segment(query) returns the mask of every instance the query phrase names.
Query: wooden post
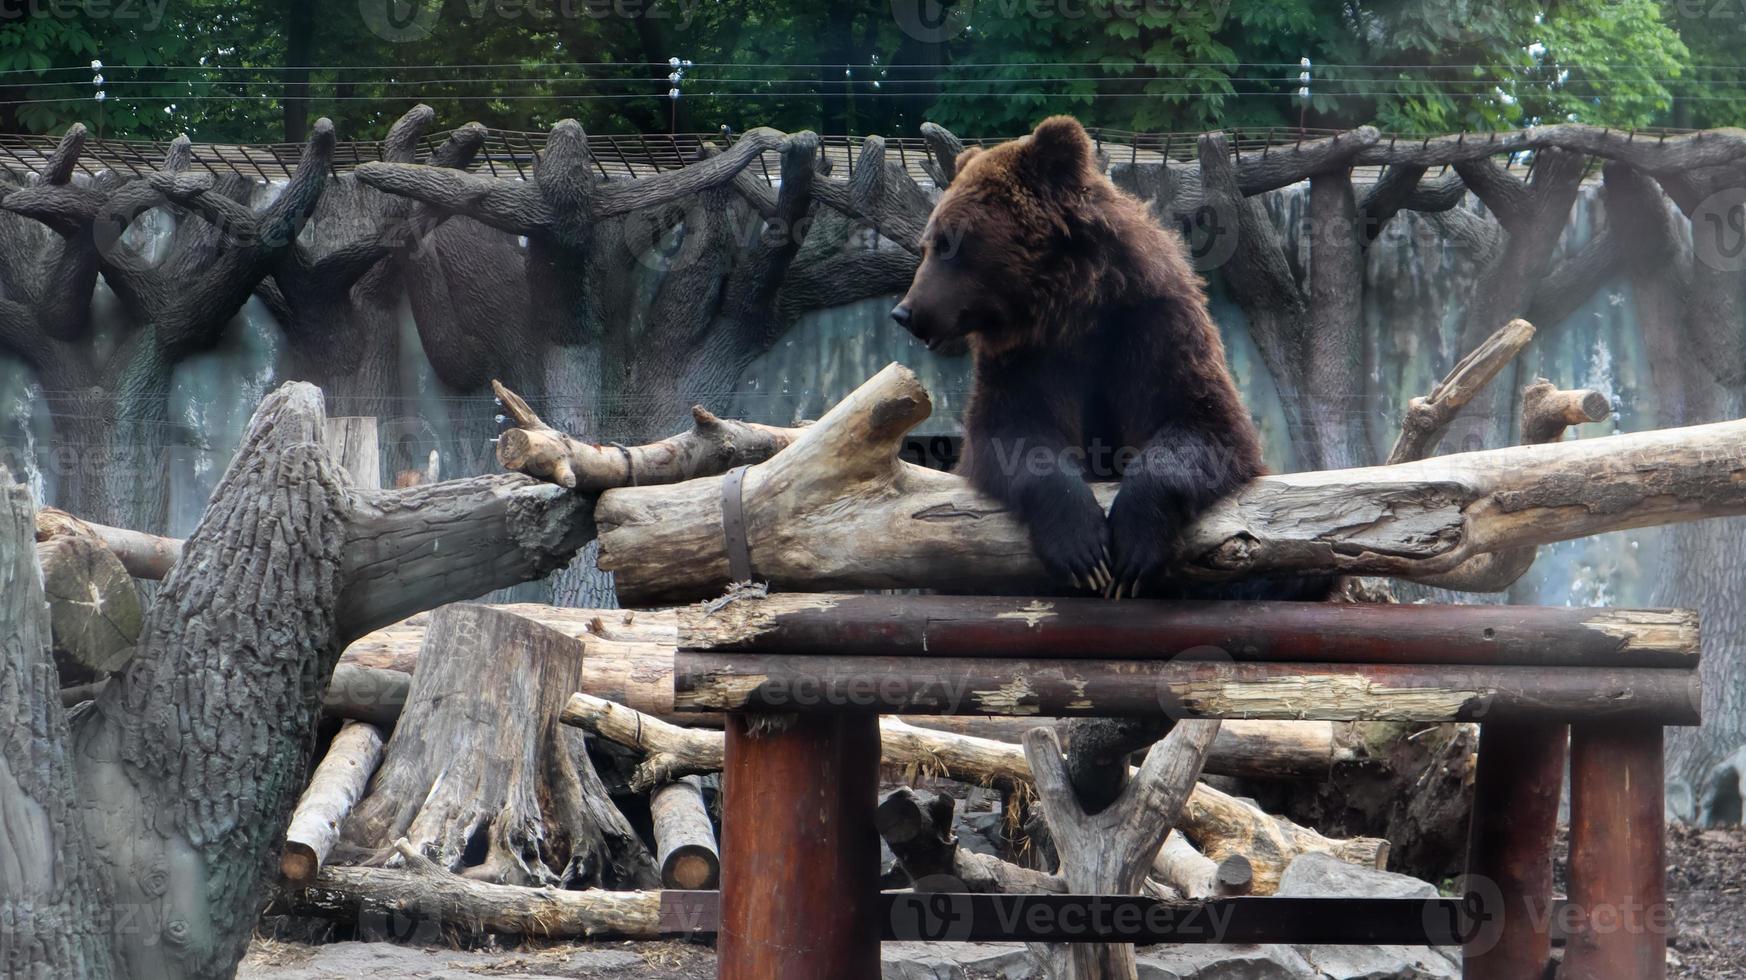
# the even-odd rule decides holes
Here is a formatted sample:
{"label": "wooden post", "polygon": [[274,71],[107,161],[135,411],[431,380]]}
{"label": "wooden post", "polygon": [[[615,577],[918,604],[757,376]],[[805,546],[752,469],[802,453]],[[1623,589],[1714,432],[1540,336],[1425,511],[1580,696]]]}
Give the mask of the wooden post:
{"label": "wooden post", "polygon": [[721,921],[717,947],[721,980],[767,980],[778,977],[828,977],[837,980],[876,980],[880,975],[878,902],[879,840],[874,821],[880,748],[877,717],[870,713],[774,717],[737,714],[728,718],[725,750]]}
{"label": "wooden post", "polygon": [[1567,726],[1498,722],[1482,723],[1468,864],[1469,890],[1489,899],[1482,912],[1492,918],[1464,951],[1463,980],[1542,980],[1551,959],[1552,854],[1568,738]]}
{"label": "wooden post", "polygon": [[1568,980],[1663,980],[1670,918],[1666,897],[1663,732],[1658,725],[1580,725],[1573,728],[1571,743],[1572,785],[1568,935],[1563,976]]}

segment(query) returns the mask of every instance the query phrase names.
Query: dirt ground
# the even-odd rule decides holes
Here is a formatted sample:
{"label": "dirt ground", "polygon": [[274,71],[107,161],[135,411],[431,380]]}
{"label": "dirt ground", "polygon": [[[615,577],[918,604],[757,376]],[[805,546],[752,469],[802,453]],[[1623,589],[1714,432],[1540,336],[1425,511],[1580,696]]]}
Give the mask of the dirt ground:
{"label": "dirt ground", "polygon": [[1746,977],[1746,831],[1738,827],[1725,830],[1701,831],[1675,827],[1669,839],[1669,887],[1676,928],[1669,955],[1669,977],[1678,980],[1739,980]]}

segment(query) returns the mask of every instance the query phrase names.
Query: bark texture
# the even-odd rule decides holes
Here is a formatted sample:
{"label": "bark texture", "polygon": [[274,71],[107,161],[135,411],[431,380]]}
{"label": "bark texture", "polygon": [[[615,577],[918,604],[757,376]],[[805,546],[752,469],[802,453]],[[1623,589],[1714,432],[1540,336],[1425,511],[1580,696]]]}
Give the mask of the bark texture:
{"label": "bark texture", "polygon": [[444,868],[478,880],[503,884],[561,887],[655,887],[660,882],[653,861],[629,825],[610,803],[574,733],[558,722],[565,695],[581,682],[582,645],[527,620],[481,606],[459,605],[442,608],[433,617],[408,699],[369,792],[345,820],[339,859],[374,863],[399,859],[395,843],[403,839]]}
{"label": "bark texture", "polygon": [[120,924],[79,809],[67,719],[59,701],[56,669],[49,652],[50,632],[34,547],[34,507],[28,491],[0,466],[0,974],[38,980],[75,976],[105,978],[115,974],[113,930]]}
{"label": "bark texture", "polygon": [[[1421,578],[1442,574],[1479,555],[1622,529],[1746,513],[1746,422],[1728,422],[1543,446],[1512,447],[1382,467],[1264,476],[1199,516],[1180,536],[1177,574],[1200,581],[1327,572]],[[971,491],[961,478],[908,464],[897,458],[902,435],[930,413],[929,396],[909,370],[892,364],[805,430],[786,451],[747,470],[741,490],[752,569],[776,586],[836,591],[920,587],[949,592],[1034,593],[1050,588],[1022,527],[1000,505]],[[621,598],[628,603],[654,604],[712,597],[730,584],[719,477],[665,487],[625,487],[603,493],[594,516],[600,531],[602,567],[615,571]],[[1115,488],[1094,488],[1107,503]]]}

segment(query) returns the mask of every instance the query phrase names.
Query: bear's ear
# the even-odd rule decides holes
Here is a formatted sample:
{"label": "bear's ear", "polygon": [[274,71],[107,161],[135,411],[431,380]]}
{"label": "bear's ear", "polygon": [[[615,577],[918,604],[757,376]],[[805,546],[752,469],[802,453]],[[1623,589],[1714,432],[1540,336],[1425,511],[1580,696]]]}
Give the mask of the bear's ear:
{"label": "bear's ear", "polygon": [[971,160],[981,154],[982,150],[980,146],[973,145],[964,149],[956,156],[953,166],[954,177],[962,173]]}
{"label": "bear's ear", "polygon": [[1073,117],[1061,115],[1048,118],[1039,123],[1028,140],[1021,157],[1029,177],[1036,181],[1080,186],[1091,165],[1094,150],[1091,139],[1081,124]]}

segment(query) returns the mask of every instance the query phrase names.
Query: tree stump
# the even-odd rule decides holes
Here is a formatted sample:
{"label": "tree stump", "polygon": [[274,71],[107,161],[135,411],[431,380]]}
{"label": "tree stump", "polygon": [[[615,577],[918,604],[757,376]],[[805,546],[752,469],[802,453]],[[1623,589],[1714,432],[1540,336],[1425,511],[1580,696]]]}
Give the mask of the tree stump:
{"label": "tree stump", "polygon": [[582,646],[573,639],[525,619],[479,605],[451,605],[433,614],[406,704],[368,793],[347,818],[335,856],[370,863],[399,862],[394,846],[399,837],[441,866],[475,880],[527,886],[652,888],[660,885],[653,859],[626,820],[610,802],[582,748],[580,734],[559,723],[560,710],[581,681]]}

